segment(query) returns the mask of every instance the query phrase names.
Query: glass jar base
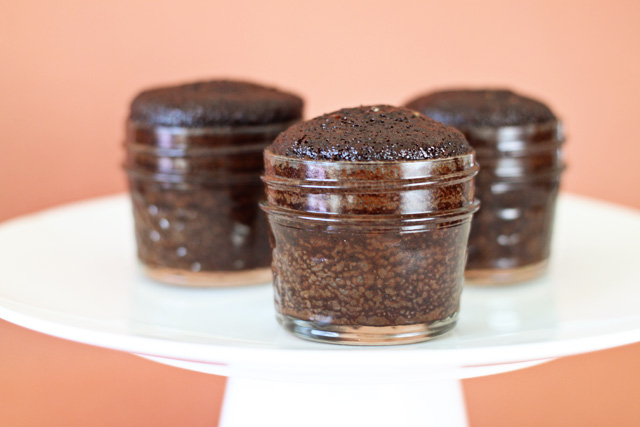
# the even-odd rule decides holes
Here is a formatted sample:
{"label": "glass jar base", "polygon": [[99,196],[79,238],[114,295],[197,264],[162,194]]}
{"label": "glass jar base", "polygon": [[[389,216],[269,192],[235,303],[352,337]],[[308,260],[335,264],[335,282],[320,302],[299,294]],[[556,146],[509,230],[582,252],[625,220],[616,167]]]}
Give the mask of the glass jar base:
{"label": "glass jar base", "polygon": [[496,269],[474,269],[465,271],[465,284],[474,285],[508,285],[531,280],[540,276],[546,271],[548,264],[548,259],[540,262],[520,267],[504,269],[494,268]]}
{"label": "glass jar base", "polygon": [[430,323],[392,326],[353,326],[337,325],[301,320],[277,312],[277,320],[285,329],[297,337],[312,341],[335,344],[365,346],[373,346],[407,344],[422,342],[438,337],[453,329],[457,321],[457,313],[448,318]]}
{"label": "glass jar base", "polygon": [[270,267],[247,270],[233,271],[202,271],[196,272],[173,268],[161,267],[143,266],[145,274],[152,279],[164,283],[173,285],[193,287],[232,287],[254,285],[272,282],[272,271]]}

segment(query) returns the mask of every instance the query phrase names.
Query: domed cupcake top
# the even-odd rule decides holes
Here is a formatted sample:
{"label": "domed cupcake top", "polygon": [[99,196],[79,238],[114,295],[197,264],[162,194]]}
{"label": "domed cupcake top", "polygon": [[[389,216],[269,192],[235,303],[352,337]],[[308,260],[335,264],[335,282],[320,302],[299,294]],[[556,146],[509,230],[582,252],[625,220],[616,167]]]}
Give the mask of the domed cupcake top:
{"label": "domed cupcake top", "polygon": [[296,123],[278,136],[271,147],[272,153],[294,158],[336,161],[385,161],[434,159],[451,157],[470,153],[472,150],[462,133],[451,127],[444,125],[410,109],[385,105],[377,105],[342,109],[304,122]]}
{"label": "domed cupcake top", "polygon": [[139,93],[131,103],[129,121],[155,126],[198,127],[208,127],[238,125],[259,125],[283,122],[300,118],[302,113],[303,101],[298,96],[275,89],[248,82],[227,80],[212,80],[150,89]]}
{"label": "domed cupcake top", "polygon": [[419,97],[407,103],[407,107],[414,109],[434,119],[449,125],[461,128],[476,127],[491,127],[514,126],[548,122],[557,120],[553,112],[545,105],[538,101],[515,93],[509,90],[497,89],[485,89],[477,90],[461,89],[459,90],[447,90],[435,92]]}

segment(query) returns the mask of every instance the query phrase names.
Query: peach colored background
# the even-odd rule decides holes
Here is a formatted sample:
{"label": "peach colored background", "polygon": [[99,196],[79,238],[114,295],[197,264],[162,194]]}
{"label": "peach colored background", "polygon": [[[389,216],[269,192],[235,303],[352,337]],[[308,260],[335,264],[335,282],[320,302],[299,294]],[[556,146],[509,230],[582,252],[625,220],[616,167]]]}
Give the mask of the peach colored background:
{"label": "peach colored background", "polygon": [[[640,148],[635,133],[640,104],[640,3],[629,1],[585,2],[540,0],[527,5],[489,0],[471,3],[434,1],[325,1],[316,3],[297,1],[128,1],[94,2],[63,0],[52,2],[26,1],[0,2],[0,220],[66,202],[123,191],[126,186],[119,166],[122,156],[123,121],[129,100],[141,87],[207,77],[243,77],[297,91],[307,99],[307,117],[345,106],[372,103],[402,103],[417,93],[442,86],[467,85],[510,86],[548,101],[566,121],[569,138],[567,153],[570,166],[562,187],[566,190],[640,208]],[[0,425],[130,426],[147,425],[216,425],[225,379],[162,366],[129,355],[52,338],[0,321]],[[526,371],[464,381],[471,426],[640,425],[640,345],[559,360]]]}

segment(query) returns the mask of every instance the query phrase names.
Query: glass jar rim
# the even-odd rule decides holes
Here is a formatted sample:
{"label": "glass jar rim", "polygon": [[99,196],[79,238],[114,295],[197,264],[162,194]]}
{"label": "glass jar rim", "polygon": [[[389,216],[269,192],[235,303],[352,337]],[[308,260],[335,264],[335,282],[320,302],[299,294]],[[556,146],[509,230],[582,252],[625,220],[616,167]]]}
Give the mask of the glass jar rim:
{"label": "glass jar rim", "polygon": [[127,120],[127,128],[135,130],[146,130],[158,134],[188,136],[226,136],[249,135],[281,131],[283,127],[287,127],[299,121],[299,119],[255,125],[228,125],[201,127],[160,126],[157,126],[131,120]]}
{"label": "glass jar rim", "polygon": [[[284,186],[312,186],[333,187],[339,182],[338,186],[353,188],[364,185],[369,188],[373,185],[390,185],[394,187],[402,187],[414,185],[440,185],[469,180],[478,173],[478,165],[475,159],[475,152],[449,158],[397,161],[337,161],[294,158],[273,153],[270,149],[266,148],[264,152],[265,164],[265,172],[263,180],[267,186],[275,185]],[[292,169],[298,172],[291,174]]]}
{"label": "glass jar rim", "polygon": [[160,183],[178,184],[249,184],[262,185],[260,178],[260,172],[250,173],[235,173],[231,172],[219,173],[164,173],[147,171],[131,167],[123,166],[123,168],[129,178]]}
{"label": "glass jar rim", "polygon": [[521,125],[495,126],[472,126],[466,127],[461,125],[456,127],[470,137],[490,141],[495,141],[496,143],[527,140],[538,135],[548,133],[552,133],[554,137],[550,139],[561,143],[565,141],[564,124],[560,119],[556,119],[540,123],[532,123]]}
{"label": "glass jar rim", "polygon": [[567,166],[563,164],[562,165],[534,172],[518,170],[520,169],[503,171],[498,174],[495,174],[492,179],[492,183],[522,183],[545,182],[552,182],[559,181]]}
{"label": "glass jar rim", "polygon": [[378,161],[380,160],[364,161],[356,161],[338,160],[338,161],[322,159],[305,159],[276,154],[269,148],[270,144],[264,149],[265,157],[268,157],[292,163],[306,164],[337,165],[341,165],[345,166],[350,165],[363,166],[382,165],[415,164],[429,164],[451,162],[460,159],[473,159],[475,152],[473,151],[469,153],[461,155],[443,158],[428,159],[410,160]]}
{"label": "glass jar rim", "polygon": [[472,216],[480,207],[479,199],[474,199],[473,203],[454,209],[408,214],[382,214],[378,215],[368,214],[339,214],[335,213],[302,211],[276,206],[264,201],[260,203],[261,209],[269,215],[295,221],[329,225],[350,225],[373,226],[378,227],[385,224],[391,227],[409,224],[419,226],[434,224],[462,222],[471,220]]}
{"label": "glass jar rim", "polygon": [[143,154],[160,157],[175,157],[179,158],[188,157],[212,157],[232,155],[255,154],[261,153],[272,142],[264,142],[256,144],[227,145],[215,146],[199,146],[193,147],[189,146],[179,147],[161,147],[126,141],[124,145],[126,151],[132,154]]}

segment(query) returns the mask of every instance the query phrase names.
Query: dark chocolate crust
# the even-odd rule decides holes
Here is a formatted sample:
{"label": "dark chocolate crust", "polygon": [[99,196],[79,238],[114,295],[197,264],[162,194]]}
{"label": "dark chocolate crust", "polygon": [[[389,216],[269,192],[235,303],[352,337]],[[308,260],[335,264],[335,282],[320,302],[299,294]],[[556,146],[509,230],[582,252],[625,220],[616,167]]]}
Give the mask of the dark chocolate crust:
{"label": "dark chocolate crust", "polygon": [[279,135],[270,149],[276,154],[295,158],[339,161],[381,161],[418,160],[444,158],[467,154],[472,150],[462,133],[452,127],[446,126],[407,108],[379,105],[343,109],[317,117],[308,121],[295,124]]}
{"label": "dark chocolate crust", "polygon": [[282,122],[299,119],[302,114],[303,100],[298,96],[271,88],[244,81],[214,80],[150,89],[139,93],[131,103],[129,121],[154,126],[207,127],[238,125],[258,125]]}
{"label": "dark chocolate crust", "polygon": [[557,120],[553,112],[545,105],[538,101],[515,93],[509,90],[492,90],[488,89],[476,90],[460,89],[462,90],[448,90],[435,92],[418,97],[407,103],[406,106],[445,124],[461,128],[514,126],[541,123]]}

